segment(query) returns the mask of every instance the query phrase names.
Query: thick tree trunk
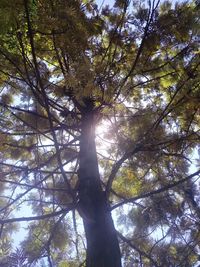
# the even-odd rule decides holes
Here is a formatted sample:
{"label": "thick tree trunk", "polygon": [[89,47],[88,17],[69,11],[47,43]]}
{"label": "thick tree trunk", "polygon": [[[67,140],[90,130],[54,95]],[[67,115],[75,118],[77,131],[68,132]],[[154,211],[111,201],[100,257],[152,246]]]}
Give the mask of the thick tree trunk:
{"label": "thick tree trunk", "polygon": [[95,130],[94,115],[93,110],[82,115],[82,128],[80,144],[80,165],[78,174],[79,180],[79,211],[83,219],[87,243],[86,267],[121,267],[121,258],[118,240],[107,201],[101,186],[95,143]]}

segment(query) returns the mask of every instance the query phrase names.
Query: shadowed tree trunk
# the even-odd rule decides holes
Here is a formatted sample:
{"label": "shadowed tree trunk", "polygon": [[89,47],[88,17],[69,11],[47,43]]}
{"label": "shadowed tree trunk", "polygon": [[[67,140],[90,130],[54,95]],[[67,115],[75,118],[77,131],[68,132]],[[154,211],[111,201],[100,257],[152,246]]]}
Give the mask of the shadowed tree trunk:
{"label": "shadowed tree trunk", "polygon": [[98,166],[95,143],[95,111],[91,108],[87,108],[82,115],[81,135],[80,144],[80,153],[79,158],[80,162],[80,166],[78,174],[79,182],[79,211],[83,219],[83,220],[87,243],[86,267],[121,267],[121,258],[118,240],[107,201],[103,190],[102,190]]}

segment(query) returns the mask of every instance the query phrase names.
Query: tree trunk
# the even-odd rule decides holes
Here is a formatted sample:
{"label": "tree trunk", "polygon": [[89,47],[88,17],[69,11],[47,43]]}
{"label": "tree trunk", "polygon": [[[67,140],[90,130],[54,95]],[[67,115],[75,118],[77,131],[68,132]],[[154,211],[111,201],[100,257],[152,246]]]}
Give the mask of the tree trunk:
{"label": "tree trunk", "polygon": [[84,227],[86,236],[87,244],[86,267],[121,267],[121,258],[118,240],[112,219],[110,209],[103,190],[102,191],[97,159],[95,141],[95,112],[91,110],[82,115],[81,135],[80,144],[80,153],[79,158],[80,162],[78,174],[79,182],[79,187],[78,191],[79,195],[79,212],[83,219]]}

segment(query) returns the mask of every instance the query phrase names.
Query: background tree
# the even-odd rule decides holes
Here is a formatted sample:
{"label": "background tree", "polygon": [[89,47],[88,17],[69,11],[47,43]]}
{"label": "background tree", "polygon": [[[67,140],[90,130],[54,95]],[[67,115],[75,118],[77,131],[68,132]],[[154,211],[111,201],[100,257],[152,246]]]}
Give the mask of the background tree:
{"label": "background tree", "polygon": [[[194,159],[197,155],[199,139],[199,102],[200,98],[199,83],[199,6],[197,2],[172,3],[168,1],[162,2],[153,0],[145,2],[138,1],[116,0],[113,7],[97,5],[94,1],[28,0],[5,1],[0,0],[0,80],[1,92],[0,105],[1,109],[0,130],[0,186],[1,240],[0,261],[2,266],[85,266],[90,267],[149,266],[188,266],[198,266],[200,235],[199,230],[200,216],[198,179],[200,172]],[[17,250],[11,252],[11,234],[21,220],[26,222],[28,234]],[[27,217],[18,217],[16,212],[20,209],[27,211]],[[111,210],[115,219],[115,228],[112,221]],[[100,129],[95,133],[97,125]],[[95,148],[95,136],[97,144]]]}

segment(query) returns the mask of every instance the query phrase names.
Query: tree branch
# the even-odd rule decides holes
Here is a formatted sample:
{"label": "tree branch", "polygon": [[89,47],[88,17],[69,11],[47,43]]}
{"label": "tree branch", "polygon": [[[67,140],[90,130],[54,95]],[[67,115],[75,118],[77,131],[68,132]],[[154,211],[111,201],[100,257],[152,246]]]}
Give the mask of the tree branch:
{"label": "tree branch", "polygon": [[106,186],[106,190],[105,191],[107,196],[109,196],[110,191],[112,186],[113,180],[114,180],[117,173],[121,166],[124,162],[126,160],[130,157],[137,153],[137,152],[141,151],[142,145],[136,145],[134,149],[131,151],[127,152],[115,163],[113,167]]}
{"label": "tree branch", "polygon": [[75,206],[72,202],[70,207],[66,209],[62,209],[58,211],[51,213],[43,215],[36,216],[24,217],[15,218],[5,219],[0,219],[0,224],[12,223],[14,222],[31,221],[38,220],[42,220],[53,217],[60,215],[65,213],[66,214],[70,211],[75,208]]}
{"label": "tree branch", "polygon": [[153,258],[145,252],[140,249],[133,244],[132,241],[123,236],[120,232],[117,231],[117,233],[121,240],[126,243],[132,248],[135,250],[141,255],[147,258],[152,262],[154,267],[159,267],[159,265],[155,262]]}
{"label": "tree branch", "polygon": [[113,210],[125,204],[130,203],[139,199],[141,199],[149,197],[156,194],[159,194],[168,190],[179,185],[196,176],[200,174],[200,170],[199,170],[194,173],[172,184],[167,185],[162,187],[159,189],[151,191],[147,193],[144,193],[138,196],[131,198],[125,200],[115,205],[110,209]]}

